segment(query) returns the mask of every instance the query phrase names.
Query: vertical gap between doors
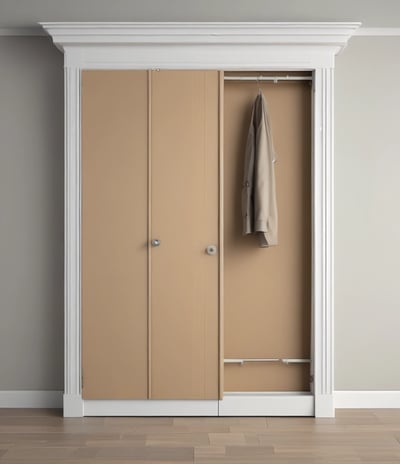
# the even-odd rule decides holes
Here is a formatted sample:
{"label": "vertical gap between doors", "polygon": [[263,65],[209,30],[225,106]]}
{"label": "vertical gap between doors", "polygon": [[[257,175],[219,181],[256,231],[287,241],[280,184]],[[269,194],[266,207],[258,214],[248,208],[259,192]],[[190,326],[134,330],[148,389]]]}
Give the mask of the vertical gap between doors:
{"label": "vertical gap between doors", "polygon": [[147,246],[148,274],[148,283],[147,287],[148,289],[147,334],[147,381],[147,393],[148,399],[152,399],[152,384],[151,369],[152,365],[151,360],[151,326],[152,322],[151,315],[152,317],[151,280],[151,235],[152,231],[151,214],[152,197],[151,194],[151,170],[152,166],[151,161],[151,135],[152,103],[151,99],[152,71],[148,69],[147,73],[148,81],[147,90],[148,106],[147,143],[147,180],[148,222]]}

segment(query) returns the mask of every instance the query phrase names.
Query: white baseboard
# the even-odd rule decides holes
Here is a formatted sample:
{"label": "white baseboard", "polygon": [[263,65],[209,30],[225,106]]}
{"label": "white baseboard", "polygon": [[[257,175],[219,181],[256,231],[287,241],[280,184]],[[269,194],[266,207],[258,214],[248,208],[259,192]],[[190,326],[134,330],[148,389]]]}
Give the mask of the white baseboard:
{"label": "white baseboard", "polygon": [[[400,408],[400,391],[334,391],[334,404],[335,408]],[[0,408],[62,408],[63,406],[63,391],[0,391]],[[64,401],[69,400],[68,396]]]}
{"label": "white baseboard", "polygon": [[218,400],[83,400],[83,409],[82,411],[85,416],[218,416]]}
{"label": "white baseboard", "polygon": [[45,391],[39,390],[37,391],[0,391],[0,408],[62,408],[63,404],[63,391]]}
{"label": "white baseboard", "polygon": [[219,401],[219,416],[314,416],[314,395],[301,392],[294,392],[290,393],[284,392],[256,392],[250,393],[236,392],[224,393],[224,399]]}
{"label": "white baseboard", "polygon": [[334,391],[334,400],[335,408],[400,408],[400,391]]}

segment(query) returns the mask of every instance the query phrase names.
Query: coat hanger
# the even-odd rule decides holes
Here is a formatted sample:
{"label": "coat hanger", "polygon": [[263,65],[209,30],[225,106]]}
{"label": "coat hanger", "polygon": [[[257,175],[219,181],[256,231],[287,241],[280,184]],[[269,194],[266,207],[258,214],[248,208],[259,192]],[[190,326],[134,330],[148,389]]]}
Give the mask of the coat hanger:
{"label": "coat hanger", "polygon": [[261,95],[262,93],[262,89],[261,89],[259,77],[257,75],[256,81],[258,89],[258,95]]}

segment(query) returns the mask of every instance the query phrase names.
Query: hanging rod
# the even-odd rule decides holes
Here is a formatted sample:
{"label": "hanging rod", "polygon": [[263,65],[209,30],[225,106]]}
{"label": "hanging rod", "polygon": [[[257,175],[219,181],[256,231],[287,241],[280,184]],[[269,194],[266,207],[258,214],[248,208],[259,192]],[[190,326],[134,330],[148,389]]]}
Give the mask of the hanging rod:
{"label": "hanging rod", "polygon": [[286,75],[288,76],[224,76],[224,80],[231,81],[272,81],[276,83],[279,81],[312,81],[312,76],[292,76]]}
{"label": "hanging rod", "polygon": [[290,364],[306,363],[310,363],[311,361],[310,359],[292,358],[242,358],[244,359],[236,358],[229,359],[224,359],[224,364],[238,364],[242,365],[246,363],[269,362],[280,362],[287,365]]}

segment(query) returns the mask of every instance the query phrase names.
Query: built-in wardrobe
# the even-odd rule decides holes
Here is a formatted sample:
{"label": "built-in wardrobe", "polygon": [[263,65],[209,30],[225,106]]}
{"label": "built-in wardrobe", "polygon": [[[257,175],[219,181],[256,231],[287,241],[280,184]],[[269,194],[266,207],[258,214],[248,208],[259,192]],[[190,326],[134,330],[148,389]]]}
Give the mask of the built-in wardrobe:
{"label": "built-in wardrobe", "polygon": [[[255,73],[208,71],[84,70],[81,77],[82,121],[82,397],[87,400],[157,399],[170,400],[192,400],[223,399],[225,392],[310,392],[311,290],[311,75],[307,73]],[[242,234],[241,199],[245,152],[253,102],[260,91],[266,99],[277,160],[275,167],[279,228],[278,245],[260,249],[255,236]]]}
{"label": "built-in wardrobe", "polygon": [[[154,415],[297,415],[334,416],[333,335],[333,116],[335,55],[344,48],[360,23],[133,23],[40,23],[64,54],[65,80],[65,378],[63,402],[65,416]],[[247,141],[255,98],[263,93],[276,161],[273,167],[278,220],[277,245],[261,248],[255,234],[243,235],[241,194],[243,189]]]}

